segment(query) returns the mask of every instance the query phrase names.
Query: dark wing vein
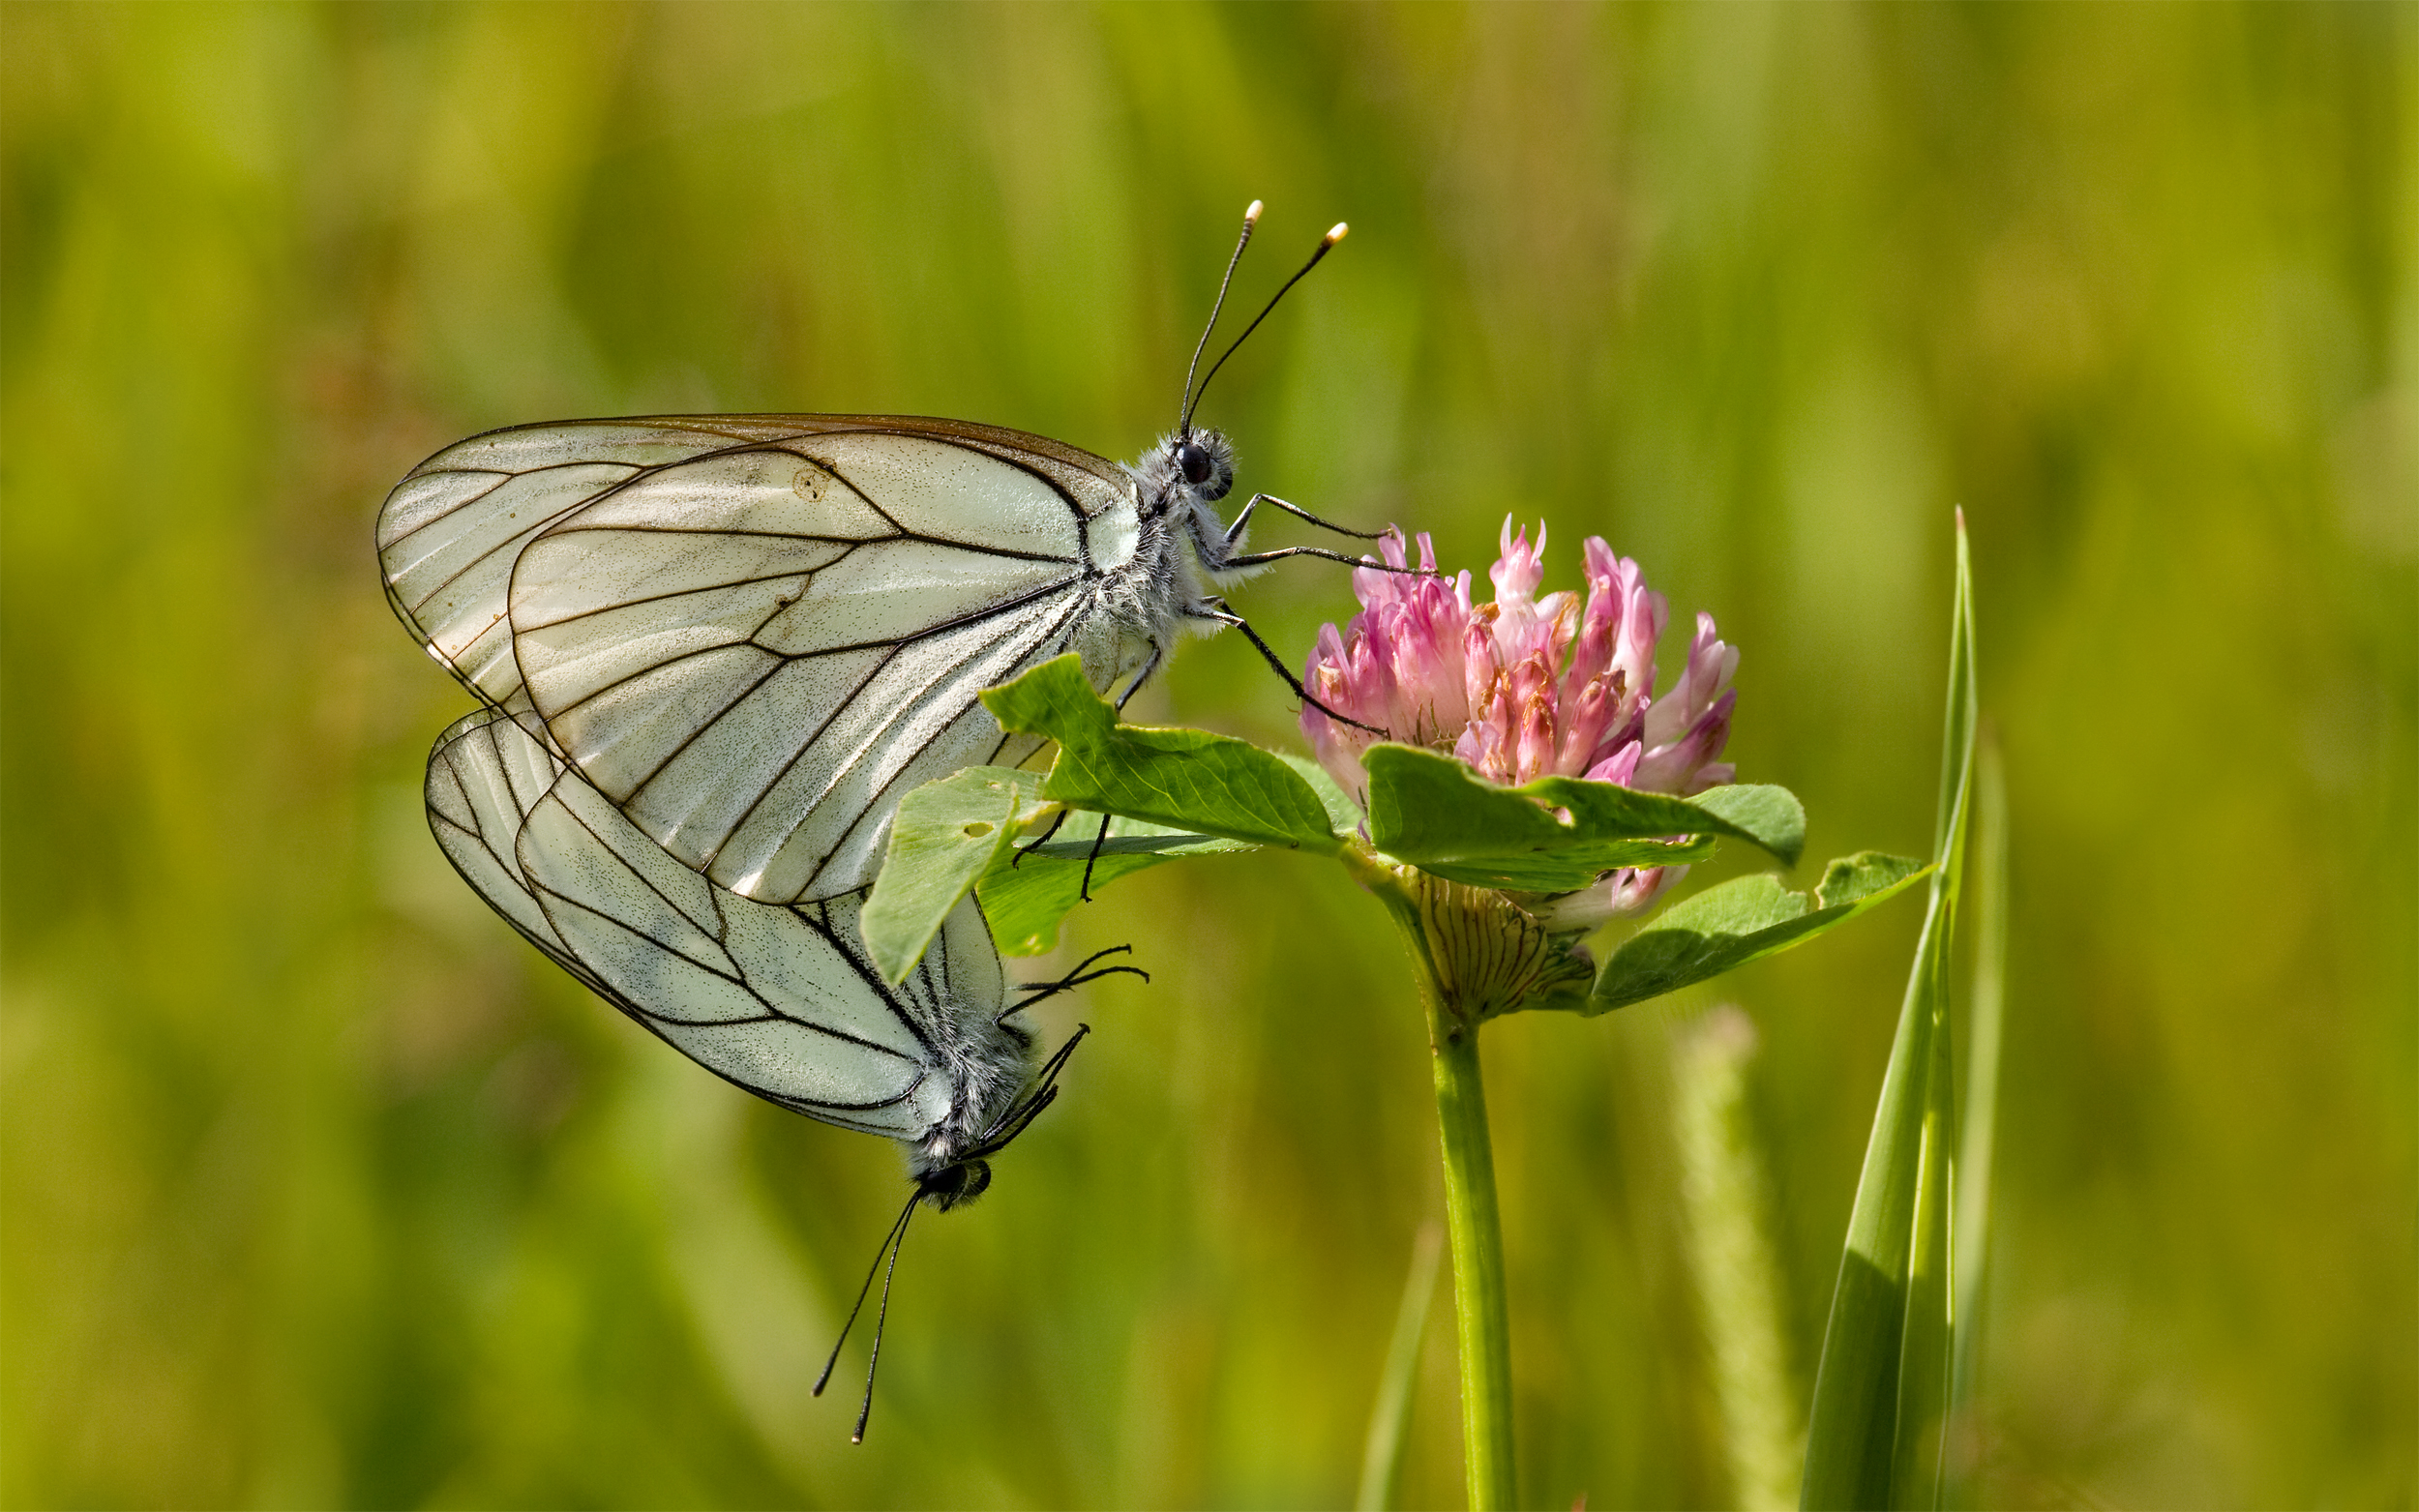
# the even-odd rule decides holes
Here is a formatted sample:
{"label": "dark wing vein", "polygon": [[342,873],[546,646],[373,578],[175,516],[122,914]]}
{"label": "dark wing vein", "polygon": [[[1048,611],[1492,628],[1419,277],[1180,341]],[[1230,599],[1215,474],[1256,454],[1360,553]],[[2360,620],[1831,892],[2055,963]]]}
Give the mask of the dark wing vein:
{"label": "dark wing vein", "polygon": [[[556,619],[514,626],[517,634],[553,629],[632,608],[794,578],[810,578],[813,571],[826,571],[845,559],[865,543],[851,543],[848,550],[817,570],[793,569],[719,581],[701,583],[667,592],[613,600],[592,608],[580,609]],[[781,604],[757,626],[757,633],[788,605]],[[738,533],[713,532],[716,537]],[[788,539],[823,539],[800,537]]]}
{"label": "dark wing vein", "polygon": [[[802,744],[759,786],[756,795],[740,810],[738,822],[731,826],[730,835],[736,835],[771,792],[805,755],[814,742],[810,740]],[[915,759],[931,749],[933,743],[944,736],[957,720],[953,714],[914,748],[913,752],[898,764],[898,770],[872,793],[873,802],[867,805],[868,809],[875,807],[903,774],[911,767]],[[863,762],[871,754],[871,746],[862,746],[845,762],[834,767],[823,785],[823,790],[827,792]],[[874,675],[886,668],[918,637],[888,644],[888,653],[875,670]],[[970,661],[1000,644],[1015,635],[1018,627],[1011,626],[1007,631],[986,642],[965,659]],[[1000,611],[993,611],[969,618],[968,623],[978,623]],[[1046,639],[1058,630],[1056,625],[1042,632],[1040,639]],[[719,847],[705,859],[709,868]],[[840,707],[846,707],[844,699],[832,717],[836,718]],[[1081,608],[1078,605],[1070,607],[1069,613]],[[874,649],[870,644],[856,649]],[[857,689],[862,690],[865,683],[861,680]],[[805,812],[811,812],[815,805],[809,805]],[[827,718],[823,727],[827,727],[831,720]]]}
{"label": "dark wing vein", "polygon": [[[559,463],[552,463],[502,475],[497,482],[478,493],[449,506],[437,515],[396,537],[393,542],[381,548],[381,555],[426,530],[448,519],[514,481],[547,472],[577,467],[638,466],[600,459],[590,459]],[[541,519],[473,558],[429,589],[419,603],[428,604],[521,535],[539,529],[550,522],[585,508],[632,481],[625,478],[604,489],[581,497]],[[447,476],[447,471],[426,475],[433,477]]]}
{"label": "dark wing vein", "polygon": [[[613,913],[530,879],[531,889],[561,900],[663,953],[686,962],[740,990],[765,1009],[764,1015],[739,1020],[676,1020],[668,1015],[650,1015],[672,1023],[714,1023],[783,1021],[841,1042],[868,1049],[915,1065],[921,1063],[892,1048],[782,1011],[754,984],[743,962],[730,950],[730,924],[721,899],[708,881],[708,901],[716,909],[717,929],[712,934],[731,969],[723,970],[641,929]],[[681,904],[625,860],[584,816],[556,797],[564,811],[628,876],[682,919],[690,918]]]}
{"label": "dark wing vein", "polygon": [[902,649],[920,640],[983,622],[1067,589],[1087,579],[1077,575],[1028,591],[1018,596],[900,637],[820,648],[815,652],[791,655],[751,641],[770,653],[791,660],[881,648]]}
{"label": "dark wing vein", "polygon": [[830,945],[860,980],[883,1004],[885,1008],[915,1039],[929,1053],[936,1049],[934,1039],[917,1016],[904,1011],[894,991],[842,935],[842,932],[831,924],[827,911],[821,920],[807,918],[802,910],[793,907],[789,910]]}

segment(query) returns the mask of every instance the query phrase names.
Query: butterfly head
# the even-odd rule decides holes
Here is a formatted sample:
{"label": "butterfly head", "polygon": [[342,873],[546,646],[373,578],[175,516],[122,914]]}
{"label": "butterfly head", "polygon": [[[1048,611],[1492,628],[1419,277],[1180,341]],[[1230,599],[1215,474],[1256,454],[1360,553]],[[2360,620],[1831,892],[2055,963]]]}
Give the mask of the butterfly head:
{"label": "butterfly head", "polygon": [[1229,494],[1234,485],[1235,465],[1233,446],[1221,432],[1202,427],[1167,434],[1133,466],[1146,518],[1176,517],[1188,507],[1212,505]]}
{"label": "butterfly head", "polygon": [[985,1192],[993,1179],[991,1170],[985,1159],[959,1160],[917,1176],[917,1196],[938,1211],[947,1211],[971,1201]]}
{"label": "butterfly head", "polygon": [[1176,474],[1205,501],[1214,502],[1223,498],[1232,489],[1234,474],[1233,448],[1220,431],[1207,430],[1180,435],[1171,449],[1171,460]]}
{"label": "butterfly head", "polygon": [[[1081,1025],[1021,1088],[1013,1081],[992,1081],[965,1105],[978,1120],[957,1128],[944,1123],[909,1148],[910,1174],[915,1185],[914,1200],[945,1212],[970,1202],[986,1191],[993,1177],[988,1159],[1013,1141],[1057,1097],[1057,1078],[1074,1049],[1089,1032],[1089,1025]],[[1020,1052],[1029,1038],[1012,1024],[1000,1026],[1011,1030]],[[1012,1068],[1004,1062],[987,1068],[996,1074]]]}

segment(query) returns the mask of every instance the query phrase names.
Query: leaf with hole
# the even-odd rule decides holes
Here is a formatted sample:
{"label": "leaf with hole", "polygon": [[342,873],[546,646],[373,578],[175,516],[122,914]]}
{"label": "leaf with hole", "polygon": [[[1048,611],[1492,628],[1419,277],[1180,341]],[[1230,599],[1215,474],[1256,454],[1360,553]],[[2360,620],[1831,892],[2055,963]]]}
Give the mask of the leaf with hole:
{"label": "leaf with hole", "polygon": [[899,983],[913,967],[947,916],[1007,846],[1018,827],[1047,808],[1038,797],[1043,779],[1036,772],[978,765],[914,788],[901,802],[894,818],[885,858],[859,919],[868,953],[885,981]]}

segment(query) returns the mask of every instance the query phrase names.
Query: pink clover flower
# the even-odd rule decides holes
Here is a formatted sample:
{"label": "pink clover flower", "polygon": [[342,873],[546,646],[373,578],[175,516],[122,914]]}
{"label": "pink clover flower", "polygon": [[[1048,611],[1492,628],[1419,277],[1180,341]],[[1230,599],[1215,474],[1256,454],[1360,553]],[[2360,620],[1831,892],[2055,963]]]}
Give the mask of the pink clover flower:
{"label": "pink clover flower", "polygon": [[[1517,786],[1552,774],[1687,796],[1731,781],[1735,768],[1718,759],[1728,740],[1739,651],[1717,639],[1714,617],[1700,611],[1685,664],[1671,689],[1657,695],[1654,655],[1669,612],[1663,596],[1647,588],[1639,566],[1593,536],[1584,545],[1586,593],[1537,593],[1543,580],[1544,526],[1534,547],[1507,517],[1493,569],[1494,601],[1473,604],[1469,573],[1449,578],[1360,569],[1352,578],[1362,610],[1342,628],[1323,626],[1303,679],[1316,697],[1340,713],[1387,731],[1386,739],[1451,754],[1499,786]],[[1544,902],[1531,909],[1556,928],[1579,929],[1642,908],[1687,871],[1677,867],[1608,872],[1591,888]],[[1367,781],[1359,756],[1380,737],[1304,707],[1301,726],[1323,767],[1365,805]],[[1407,566],[1406,543],[1398,529],[1378,544],[1385,563]],[[1436,573],[1431,538],[1418,536],[1420,568]]]}

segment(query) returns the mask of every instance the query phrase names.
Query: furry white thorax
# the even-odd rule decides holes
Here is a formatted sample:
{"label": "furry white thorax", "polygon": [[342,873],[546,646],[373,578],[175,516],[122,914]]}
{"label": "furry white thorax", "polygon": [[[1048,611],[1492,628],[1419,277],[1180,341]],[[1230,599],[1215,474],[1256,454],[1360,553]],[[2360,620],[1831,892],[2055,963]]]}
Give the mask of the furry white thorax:
{"label": "furry white thorax", "polygon": [[1030,1035],[1015,1025],[1000,1024],[989,1035],[945,1038],[939,1046],[941,1072],[953,1093],[945,1114],[917,1140],[906,1142],[911,1175],[918,1181],[960,1162],[993,1131],[1025,1091],[1032,1076]]}

